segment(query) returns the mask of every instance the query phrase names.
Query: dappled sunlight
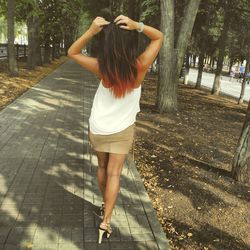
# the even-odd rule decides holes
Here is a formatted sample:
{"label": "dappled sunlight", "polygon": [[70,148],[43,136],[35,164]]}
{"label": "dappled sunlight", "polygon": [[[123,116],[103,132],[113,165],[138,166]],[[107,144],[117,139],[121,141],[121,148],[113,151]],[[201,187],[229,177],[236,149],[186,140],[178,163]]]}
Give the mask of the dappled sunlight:
{"label": "dappled sunlight", "polygon": [[54,79],[59,81],[63,81],[61,80],[68,82],[70,83],[68,84],[74,84],[72,83],[78,84],[80,83],[76,80],[72,80],[72,78],[60,77],[55,77]]}
{"label": "dappled sunlight", "polygon": [[58,132],[59,132],[60,135],[64,136],[64,138],[65,138],[72,141],[76,143],[82,143],[82,138],[81,138],[78,136],[74,136],[72,133],[72,131],[68,131],[62,128],[58,128],[54,129]]}
{"label": "dappled sunlight", "polygon": [[[0,208],[0,214],[2,214],[4,213],[14,220],[18,217],[19,213],[19,207],[16,203],[15,199],[19,200],[19,204],[20,202],[22,197],[12,197],[14,196],[10,193],[9,193],[6,195],[8,189],[5,178],[4,177],[1,173],[0,175],[0,188],[1,186],[0,192],[1,196],[5,196],[5,198],[3,202],[1,203]],[[22,215],[21,218],[23,218]],[[1,222],[0,224],[1,226]]]}
{"label": "dappled sunlight", "polygon": [[50,110],[55,110],[55,108],[53,108],[50,106],[37,101],[33,99],[25,99],[25,102],[21,102],[19,103],[23,104],[28,107],[32,107],[32,110],[33,112],[38,111],[47,110],[45,111]]}
{"label": "dappled sunlight", "polygon": [[[2,111],[0,116],[4,132],[0,141],[2,146],[0,151],[1,163],[0,168],[2,177],[0,178],[2,203],[0,229],[1,234],[9,245],[14,242],[16,249],[38,247],[42,244],[45,249],[92,249],[91,247],[96,245],[98,231],[97,227],[101,220],[99,209],[102,199],[97,180],[97,171],[98,161],[93,149],[89,148],[88,133],[88,121],[93,95],[98,85],[94,83],[94,78],[86,80],[86,87],[82,82],[83,77],[82,73],[89,75],[79,67],[80,73],[71,74],[78,80],[72,84],[61,82],[60,77],[57,82],[45,77],[34,89],[30,90]],[[113,214],[112,221],[114,232],[112,236],[112,241],[119,241],[124,246],[129,243],[134,249],[145,246],[145,241],[150,241],[152,246],[157,246],[156,238],[160,244],[166,244],[165,237],[135,166],[127,159],[122,172],[121,181],[121,188]],[[104,248],[111,243],[105,238],[103,244]],[[66,67],[77,66],[71,62]],[[152,229],[152,224],[157,231],[157,236]]]}
{"label": "dappled sunlight", "polygon": [[[79,249],[76,243],[73,242],[71,238],[70,238],[66,240],[63,238],[62,238],[64,231],[66,234],[67,230],[66,232],[67,229],[62,230],[61,232],[58,230],[53,230],[52,228],[48,227],[37,227],[35,234],[35,237],[32,239],[33,241],[31,245],[39,245],[43,244],[46,250],[46,246],[47,248],[48,249],[56,249],[58,245],[58,242],[63,242],[64,245],[67,245],[68,249],[76,250]],[[28,249],[27,245],[27,242],[25,241],[21,241],[20,245],[22,246],[26,246]],[[28,227],[27,231],[28,234],[30,229],[32,233],[32,227]]]}
{"label": "dappled sunlight", "polygon": [[161,148],[163,148],[170,151],[173,151],[175,149],[172,147],[170,147],[165,144],[159,143],[157,143],[157,147],[158,146]]}

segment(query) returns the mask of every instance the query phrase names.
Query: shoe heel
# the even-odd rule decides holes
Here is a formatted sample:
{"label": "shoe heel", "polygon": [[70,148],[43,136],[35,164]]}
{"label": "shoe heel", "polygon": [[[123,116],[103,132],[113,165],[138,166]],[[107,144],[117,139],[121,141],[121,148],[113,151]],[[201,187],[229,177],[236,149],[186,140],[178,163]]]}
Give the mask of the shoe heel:
{"label": "shoe heel", "polygon": [[103,235],[105,232],[105,230],[99,229],[99,238],[98,243],[101,244]]}
{"label": "shoe heel", "polygon": [[111,234],[109,233],[107,233],[107,238],[109,238]]}

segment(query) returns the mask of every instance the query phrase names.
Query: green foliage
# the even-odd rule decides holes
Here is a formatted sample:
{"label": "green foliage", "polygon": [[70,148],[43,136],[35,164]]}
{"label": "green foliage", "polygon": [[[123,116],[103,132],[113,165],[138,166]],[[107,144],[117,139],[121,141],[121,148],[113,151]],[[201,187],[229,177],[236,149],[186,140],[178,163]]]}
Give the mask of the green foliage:
{"label": "green foliage", "polygon": [[7,0],[0,0],[0,16],[2,16],[6,18],[7,18]]}
{"label": "green foliage", "polygon": [[141,13],[140,20],[145,21],[143,22],[154,23],[158,23],[159,25],[159,21],[160,5],[159,0],[143,0],[141,4]]}
{"label": "green foliage", "polygon": [[245,0],[241,0],[240,2],[239,0],[232,15],[233,22],[231,22],[230,29],[228,45],[227,49],[227,53],[229,57],[235,60],[243,61],[244,59],[248,59],[250,56],[250,7],[249,2]]}
{"label": "green foliage", "polygon": [[230,28],[228,38],[226,42],[227,44],[226,51],[226,55],[235,59],[243,60],[247,56],[249,48],[246,46],[250,44],[249,40],[249,36],[250,9],[249,4],[247,0],[230,0],[202,0],[199,9],[196,19],[192,34],[192,38],[189,44],[189,51],[195,54],[199,54],[202,50],[206,54],[212,56],[216,56],[219,45],[221,41],[221,34],[223,29],[224,21],[225,16],[227,11],[229,16]]}
{"label": "green foliage", "polygon": [[[16,24],[26,22],[29,17],[38,17],[40,25],[39,31],[40,35],[40,41],[45,42],[60,41],[68,36],[74,39],[87,29],[95,17],[106,12],[112,13],[114,16],[120,14],[128,15],[128,11],[135,10],[140,14],[138,19],[156,27],[160,27],[160,0],[136,0],[132,1],[126,0],[93,0],[89,1],[85,0],[76,0],[72,1],[62,0],[16,0],[15,17]],[[199,8],[188,49],[192,54],[199,54],[202,50],[208,55],[213,56],[217,54],[217,49],[220,42],[220,38],[226,11],[230,13],[230,29],[227,43],[226,54],[230,57],[242,60],[249,54],[250,35],[250,6],[248,0],[202,0]],[[187,6],[188,0],[180,1],[174,0],[175,8],[175,41],[178,36],[179,28]],[[0,0],[0,16],[6,19],[7,7],[7,0]],[[3,30],[6,24],[2,23],[0,29]]]}

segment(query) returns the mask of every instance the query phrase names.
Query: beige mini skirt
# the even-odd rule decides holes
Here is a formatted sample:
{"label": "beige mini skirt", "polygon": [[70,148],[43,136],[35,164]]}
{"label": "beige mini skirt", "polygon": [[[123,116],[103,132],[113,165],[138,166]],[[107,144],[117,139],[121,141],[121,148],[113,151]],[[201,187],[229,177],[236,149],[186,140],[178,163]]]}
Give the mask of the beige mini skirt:
{"label": "beige mini skirt", "polygon": [[107,135],[93,134],[90,130],[88,131],[89,135],[89,139],[92,146],[95,151],[103,152],[107,152],[121,154],[128,154],[133,143],[135,132],[135,123],[134,123],[122,131],[116,133]]}

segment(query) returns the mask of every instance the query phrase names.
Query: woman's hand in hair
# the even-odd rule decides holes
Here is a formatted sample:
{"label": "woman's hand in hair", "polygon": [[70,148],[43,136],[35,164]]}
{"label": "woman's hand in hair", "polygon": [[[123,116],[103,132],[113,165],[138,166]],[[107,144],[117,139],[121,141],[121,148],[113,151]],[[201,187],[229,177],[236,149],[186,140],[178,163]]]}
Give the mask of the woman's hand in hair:
{"label": "woman's hand in hair", "polygon": [[89,26],[89,31],[94,35],[95,35],[100,32],[103,28],[103,26],[110,24],[111,23],[107,21],[102,17],[97,16],[93,21],[90,27]]}
{"label": "woman's hand in hair", "polygon": [[[117,16],[114,20],[114,22],[117,26],[119,24],[119,27],[127,30],[132,30],[140,28],[138,26],[138,22],[134,21],[128,17],[123,15],[121,15]],[[121,24],[126,24],[124,25],[120,25]]]}

